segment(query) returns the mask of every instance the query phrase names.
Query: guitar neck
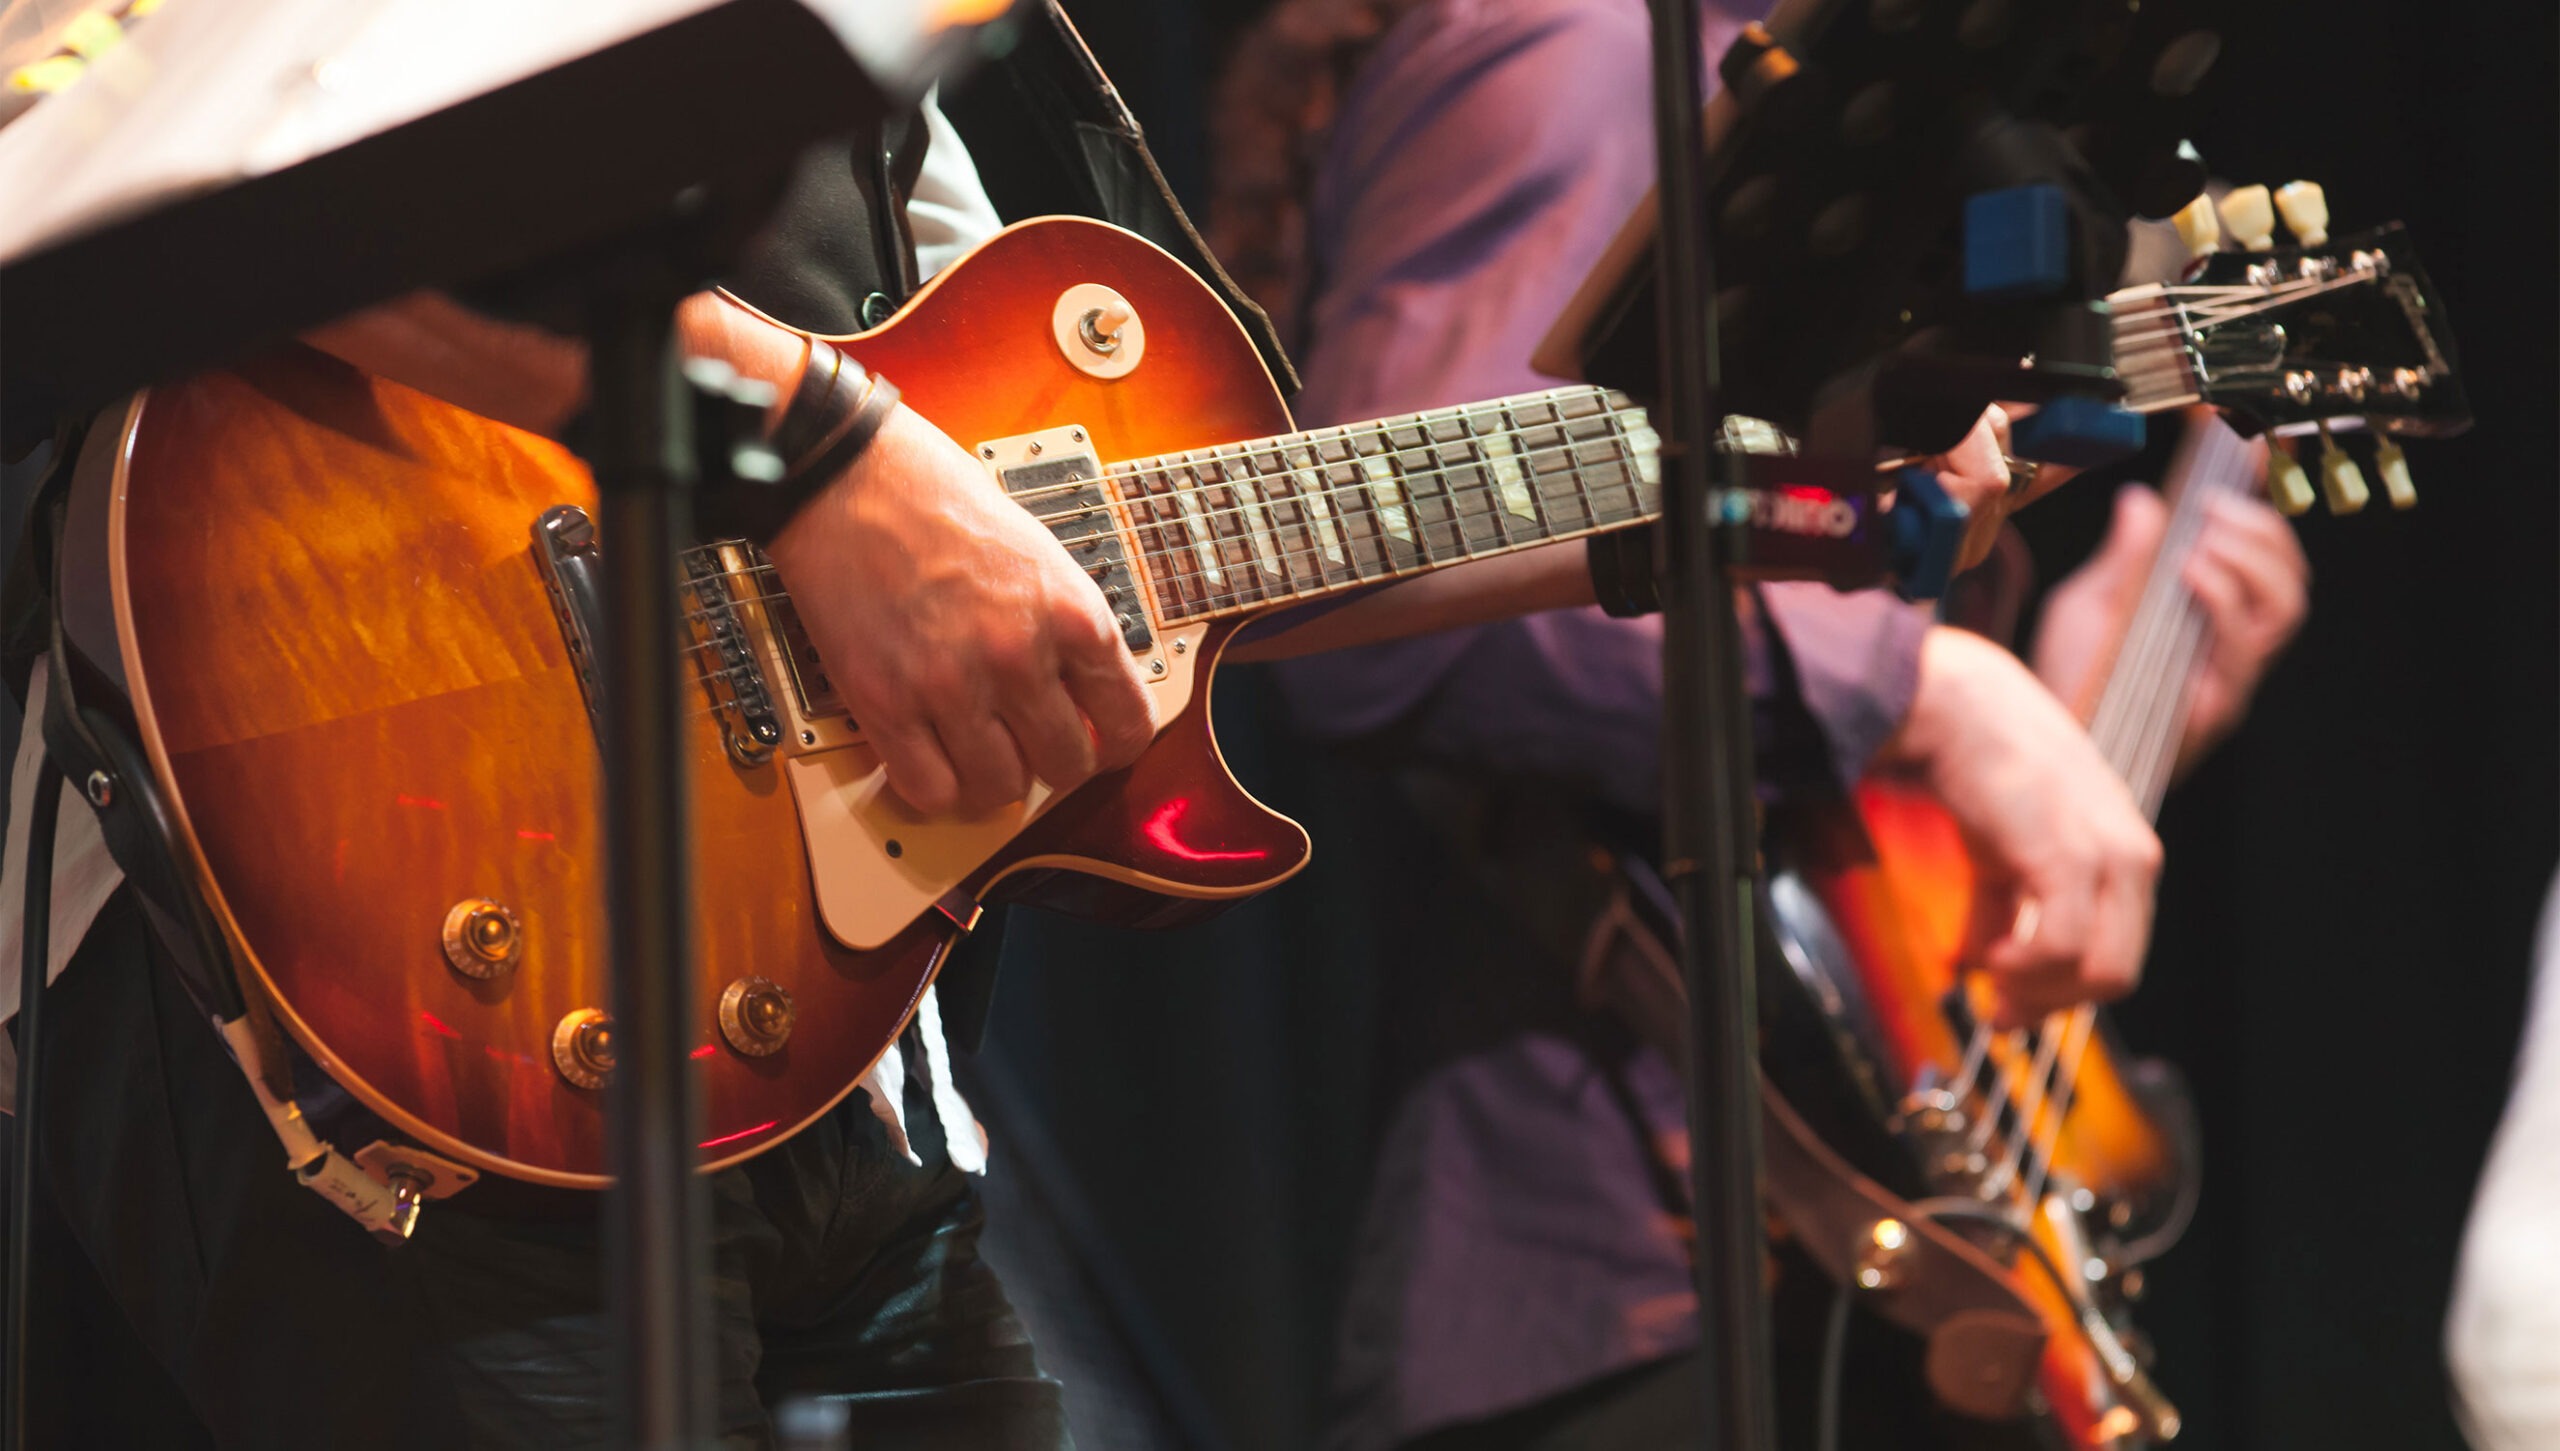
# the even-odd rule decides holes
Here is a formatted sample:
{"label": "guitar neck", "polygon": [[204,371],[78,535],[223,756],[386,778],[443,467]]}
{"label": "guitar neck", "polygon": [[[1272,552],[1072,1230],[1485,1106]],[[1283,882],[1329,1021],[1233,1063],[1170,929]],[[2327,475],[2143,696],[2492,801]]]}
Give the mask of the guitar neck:
{"label": "guitar neck", "polygon": [[2163,486],[2171,511],[2140,596],[2090,719],[2091,736],[2155,820],[2171,777],[2192,698],[2195,667],[2210,646],[2210,628],[2184,576],[2215,498],[2249,493],[2258,474],[2247,444],[2217,417],[2200,411],[2193,418]]}
{"label": "guitar neck", "polygon": [[[1622,395],[1591,387],[1572,387],[1120,463],[1107,470],[1126,509],[1133,556],[1144,560],[1161,619],[1175,625],[1225,617],[1652,520],[1660,515],[1659,437],[1642,409]],[[2131,308],[2115,321],[2132,407],[2147,413],[2194,402],[2186,376],[2171,363],[2158,315]]]}
{"label": "guitar neck", "polygon": [[1660,514],[1659,441],[1642,410],[1620,395],[1587,388],[1567,388],[1121,463],[1107,469],[1126,510],[1133,555],[1142,559],[1160,616],[1169,626],[1227,617],[1655,519]]}

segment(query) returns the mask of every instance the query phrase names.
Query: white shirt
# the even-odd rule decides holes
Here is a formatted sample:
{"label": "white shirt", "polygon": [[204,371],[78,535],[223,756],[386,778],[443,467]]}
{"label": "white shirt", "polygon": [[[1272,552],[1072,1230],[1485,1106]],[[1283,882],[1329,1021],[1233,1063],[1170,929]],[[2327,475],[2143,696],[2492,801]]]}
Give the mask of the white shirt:
{"label": "white shirt", "polygon": [[2446,1347],[2461,1421],[2478,1451],[2547,1451],[2560,1444],[2560,880],[2555,880],[2537,935],[2535,985],[2510,1101],[2492,1144],[2464,1236],[2446,1332]]}
{"label": "white shirt", "polygon": [[[919,275],[930,277],[998,230],[1000,221],[963,143],[929,94],[922,107],[929,138],[925,161],[909,199],[908,218],[918,253]],[[47,982],[59,976],[123,877],[105,844],[97,819],[75,785],[67,790],[57,826]],[[27,717],[9,782],[9,828],[5,846],[0,846],[0,1023],[15,1016],[19,994],[25,870],[32,798],[44,757],[40,723],[46,697],[46,672],[40,660],[32,679]],[[969,1173],[985,1172],[985,1137],[953,1082],[936,994],[928,988],[917,1012],[924,1062],[917,1068],[929,1085],[954,1165]],[[908,1067],[894,1044],[860,1082],[898,1150],[913,1160],[902,1109]],[[0,1036],[0,1109],[14,1108],[15,1052],[8,1040]]]}

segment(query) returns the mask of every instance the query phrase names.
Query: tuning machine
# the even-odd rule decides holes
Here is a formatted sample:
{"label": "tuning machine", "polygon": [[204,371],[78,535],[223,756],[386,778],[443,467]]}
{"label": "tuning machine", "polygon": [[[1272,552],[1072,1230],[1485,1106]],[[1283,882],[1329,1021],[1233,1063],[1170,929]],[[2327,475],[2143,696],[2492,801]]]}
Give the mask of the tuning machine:
{"label": "tuning machine", "polygon": [[[2342,515],[2359,512],[2370,502],[2371,490],[2362,470],[2326,422],[2316,425],[2320,445],[2318,497],[2324,498],[2331,513]],[[2316,496],[2309,477],[2292,440],[2273,440],[2268,454],[2266,483],[2270,502],[2283,514],[2296,517],[2308,511]],[[2417,505],[2417,495],[2405,452],[2389,434],[2375,433],[2374,471],[2392,508],[2404,511]]]}
{"label": "tuning machine", "polygon": [[[2316,182],[2297,180],[2271,190],[2262,184],[2235,188],[2223,196],[2218,205],[2220,229],[2251,253],[2273,251],[2278,218],[2304,247],[2322,247],[2328,242],[2330,216],[2324,189]],[[2210,229],[2210,217],[2189,218],[2196,208],[2193,204],[2175,219],[2191,250],[2210,250],[2217,239],[2201,239]]]}
{"label": "tuning machine", "polygon": [[2355,461],[2338,442],[2325,421],[2317,425],[2322,448],[2319,464],[2323,495],[2332,514],[2345,515],[2361,511],[2370,499],[2370,489]]}
{"label": "tuning machine", "polygon": [[2403,510],[2415,507],[2417,495],[2405,453],[2389,434],[2376,433],[2375,471],[2383,487],[2387,499],[2394,509]]}
{"label": "tuning machine", "polygon": [[2298,517],[2310,510],[2315,498],[2305,470],[2288,444],[2280,440],[2272,440],[2267,455],[2266,482],[2270,503],[2286,517]]}

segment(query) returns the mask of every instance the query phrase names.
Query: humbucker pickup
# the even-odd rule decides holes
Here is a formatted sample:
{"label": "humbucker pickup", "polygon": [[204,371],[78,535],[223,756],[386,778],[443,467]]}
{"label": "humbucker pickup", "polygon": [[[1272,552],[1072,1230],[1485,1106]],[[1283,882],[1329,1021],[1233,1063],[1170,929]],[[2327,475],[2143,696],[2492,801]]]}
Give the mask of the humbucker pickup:
{"label": "humbucker pickup", "polygon": [[1064,429],[981,447],[981,455],[996,463],[995,472],[1005,491],[1045,525],[1101,589],[1127,647],[1133,652],[1153,648],[1153,635],[1141,593],[1104,488],[1100,461],[1084,443],[1087,436],[1082,429]]}

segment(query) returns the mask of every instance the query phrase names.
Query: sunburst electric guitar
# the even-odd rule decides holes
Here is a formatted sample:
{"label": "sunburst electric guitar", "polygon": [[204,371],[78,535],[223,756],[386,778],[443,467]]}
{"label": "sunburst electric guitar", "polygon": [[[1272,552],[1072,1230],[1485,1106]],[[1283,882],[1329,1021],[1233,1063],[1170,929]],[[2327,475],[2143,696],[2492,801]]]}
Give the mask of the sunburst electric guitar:
{"label": "sunburst electric guitar", "polygon": [[[1844,804],[1799,809],[1778,818],[1768,898],[1782,958],[1806,986],[1846,1063],[1851,1091],[1904,1149],[1902,1165],[1878,1168],[2013,1266],[2020,1291],[2044,1318],[2048,1334],[2036,1400],[2051,1438],[2077,1451],[2156,1444],[2178,1434],[2179,1415],[2149,1377],[2148,1352],[2130,1320],[2145,1264],[2176,1241],[2195,1204],[2198,1147],[2182,1082],[2166,1064],[2126,1057],[2098,1009],[2082,1006],[2017,1032],[1995,1032],[1975,1010],[1988,1004],[1964,965],[1985,924],[1972,922],[1974,868],[1953,822],[1935,800],[1908,786],[1869,780]],[[2165,534],[2111,667],[2082,706],[2095,742],[2155,818],[2184,732],[2194,668],[2211,646],[2206,624],[2182,575],[2213,499],[2257,490],[2263,455],[2207,411],[2197,409],[2164,487],[2172,500]],[[2361,500],[2331,463],[2332,503],[2353,509]],[[2293,460],[2273,459],[2279,490]]]}
{"label": "sunburst electric guitar", "polygon": [[[1102,586],[1166,725],[1139,762],[1058,798],[1043,792],[976,819],[921,818],[897,800],[753,550],[715,542],[687,553],[680,580],[699,692],[689,740],[701,976],[695,995],[708,1167],[769,1149],[827,1110],[891,1042],[982,903],[1017,899],[1140,925],[1179,921],[1275,884],[1306,862],[1308,838],[1233,782],[1209,731],[1211,674],[1232,631],[1271,606],[1653,517],[1655,435],[1625,399],[1580,388],[1297,433],[1262,362],[1217,295],[1159,248],[1101,223],[1051,219],[1011,227],[935,278],[897,317],[845,345],[980,459]],[[561,448],[305,352],[290,351],[142,396],[93,439],[74,484],[66,574],[105,591],[63,603],[74,651],[125,698],[214,914],[274,1015],[320,1066],[403,1135],[475,1168],[565,1187],[604,1184],[602,1084],[611,1066],[595,722],[583,667],[597,629],[592,481]],[[1860,540],[1875,517],[1815,509],[1812,525]],[[2141,347],[2169,336],[2144,319]]]}

